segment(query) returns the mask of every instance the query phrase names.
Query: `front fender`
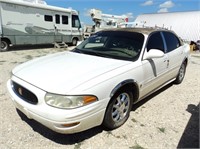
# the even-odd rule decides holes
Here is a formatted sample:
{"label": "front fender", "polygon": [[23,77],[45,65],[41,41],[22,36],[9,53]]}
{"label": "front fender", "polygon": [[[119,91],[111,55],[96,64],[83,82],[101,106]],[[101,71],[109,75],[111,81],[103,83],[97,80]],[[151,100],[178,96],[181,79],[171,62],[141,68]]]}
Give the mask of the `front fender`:
{"label": "front fender", "polygon": [[112,91],[111,90],[110,97],[112,98],[118,90],[119,90],[124,87],[128,87],[130,90],[131,88],[131,90],[133,94],[134,100],[137,100],[139,97],[139,89],[138,85],[136,81],[132,79],[127,79],[129,80],[125,80],[116,85]]}

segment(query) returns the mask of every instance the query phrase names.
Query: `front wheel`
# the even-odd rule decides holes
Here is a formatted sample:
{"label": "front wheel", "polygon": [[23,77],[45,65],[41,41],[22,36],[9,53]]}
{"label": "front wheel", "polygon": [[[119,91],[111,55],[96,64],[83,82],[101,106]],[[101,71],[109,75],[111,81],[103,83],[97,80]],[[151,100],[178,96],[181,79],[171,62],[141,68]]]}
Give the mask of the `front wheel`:
{"label": "front wheel", "polygon": [[183,81],[186,71],[186,62],[183,62],[180,68],[177,76],[175,81],[174,82],[175,84],[179,84]]}
{"label": "front wheel", "polygon": [[125,123],[129,116],[133,101],[133,96],[131,92],[131,91],[125,89],[121,89],[123,90],[118,91],[112,98],[108,105],[105,115],[103,123],[103,127],[104,126],[109,129],[111,129],[111,130],[119,127]]}

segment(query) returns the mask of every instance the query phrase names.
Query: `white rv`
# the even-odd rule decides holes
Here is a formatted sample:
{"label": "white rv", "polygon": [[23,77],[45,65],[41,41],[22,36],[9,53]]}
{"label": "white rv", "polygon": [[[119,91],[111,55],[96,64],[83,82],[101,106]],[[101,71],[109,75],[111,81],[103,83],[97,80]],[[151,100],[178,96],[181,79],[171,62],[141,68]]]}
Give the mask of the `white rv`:
{"label": "white rv", "polygon": [[78,13],[77,11],[71,9],[63,8],[52,6],[47,5],[44,1],[40,0],[0,0],[0,21],[1,51],[5,51],[8,50],[9,46],[15,45],[36,44],[47,44],[51,43],[60,42],[70,43],[76,45],[78,40],[82,40],[82,31]]}

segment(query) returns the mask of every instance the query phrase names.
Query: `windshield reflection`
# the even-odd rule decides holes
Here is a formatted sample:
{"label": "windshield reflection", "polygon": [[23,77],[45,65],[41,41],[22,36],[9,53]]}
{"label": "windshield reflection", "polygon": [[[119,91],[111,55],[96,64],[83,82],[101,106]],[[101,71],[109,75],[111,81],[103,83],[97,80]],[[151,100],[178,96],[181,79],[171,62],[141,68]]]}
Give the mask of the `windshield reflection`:
{"label": "windshield reflection", "polygon": [[104,57],[117,59],[124,60],[128,60],[133,61],[137,60],[140,54],[143,44],[144,40],[144,36],[140,33],[133,32],[117,31],[102,31],[93,35],[89,38],[87,39],[74,49],[73,52],[98,56]]}

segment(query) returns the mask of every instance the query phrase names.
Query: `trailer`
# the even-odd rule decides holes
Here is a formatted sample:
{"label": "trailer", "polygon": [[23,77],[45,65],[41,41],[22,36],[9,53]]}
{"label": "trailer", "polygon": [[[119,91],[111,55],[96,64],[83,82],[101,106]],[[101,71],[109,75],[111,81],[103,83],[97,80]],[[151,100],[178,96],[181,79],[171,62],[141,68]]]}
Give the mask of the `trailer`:
{"label": "trailer", "polygon": [[10,46],[21,45],[25,45],[48,44],[62,42],[69,44],[76,45],[78,41],[82,40],[82,32],[81,25],[78,12],[75,10],[64,8],[47,5],[45,1],[39,0],[0,0],[0,37],[1,37],[0,41],[1,47],[0,51],[4,51],[8,50]]}

